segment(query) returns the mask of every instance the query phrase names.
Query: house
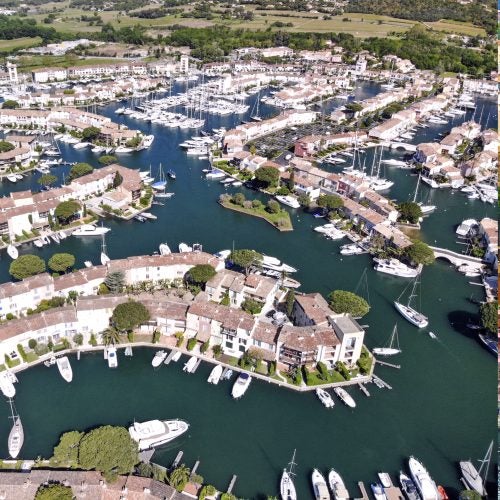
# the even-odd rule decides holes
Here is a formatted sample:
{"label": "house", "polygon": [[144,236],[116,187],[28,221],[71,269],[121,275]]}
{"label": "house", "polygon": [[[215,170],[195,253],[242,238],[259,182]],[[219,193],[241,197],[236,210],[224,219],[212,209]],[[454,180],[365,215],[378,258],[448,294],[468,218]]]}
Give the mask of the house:
{"label": "house", "polygon": [[483,241],[484,246],[486,250],[484,260],[491,264],[493,269],[496,270],[498,266],[498,222],[497,220],[485,217],[480,221],[479,228],[479,234]]}

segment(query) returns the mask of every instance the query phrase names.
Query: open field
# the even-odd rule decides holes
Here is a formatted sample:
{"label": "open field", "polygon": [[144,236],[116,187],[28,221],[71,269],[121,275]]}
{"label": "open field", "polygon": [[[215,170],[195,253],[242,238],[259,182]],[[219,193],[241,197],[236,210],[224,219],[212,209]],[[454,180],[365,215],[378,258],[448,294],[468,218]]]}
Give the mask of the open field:
{"label": "open field", "polygon": [[454,33],[466,35],[471,36],[486,36],[485,30],[467,23],[449,20],[441,20],[436,22],[426,23],[424,24],[431,26],[434,30],[450,33]]}
{"label": "open field", "polygon": [[34,56],[22,56],[18,62],[18,69],[24,72],[28,72],[32,70],[47,67],[59,67],[82,66],[101,64],[111,64],[120,62],[124,59],[110,58],[95,58],[79,59],[75,57],[61,56],[41,56],[38,55]]}
{"label": "open field", "polygon": [[9,40],[0,40],[0,52],[5,52],[12,51],[18,49],[22,49],[36,46],[40,44],[42,40],[40,37],[31,38],[27,37],[25,38],[20,38]]}

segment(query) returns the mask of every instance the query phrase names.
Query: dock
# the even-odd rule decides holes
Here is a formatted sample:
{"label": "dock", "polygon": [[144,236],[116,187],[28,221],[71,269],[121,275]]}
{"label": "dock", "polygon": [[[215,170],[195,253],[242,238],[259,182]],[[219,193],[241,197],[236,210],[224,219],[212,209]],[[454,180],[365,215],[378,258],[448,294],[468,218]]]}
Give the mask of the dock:
{"label": "dock", "polygon": [[227,493],[231,493],[237,479],[237,475],[233,475],[230,482],[229,486],[227,490]]}
{"label": "dock", "polygon": [[194,374],[197,370],[200,365],[202,360],[200,359],[202,358],[198,358],[198,359],[194,367],[190,373]]}
{"label": "dock", "polygon": [[384,492],[386,496],[387,500],[399,500],[404,498],[403,494],[400,488],[398,487],[392,486],[388,488],[384,488]]}
{"label": "dock", "polygon": [[140,462],[149,463],[155,451],[154,449],[149,449],[151,450],[145,450],[139,453]]}
{"label": "dock", "polygon": [[196,472],[199,466],[200,462],[198,459],[192,468],[191,471],[192,476],[193,475],[197,473]]}
{"label": "dock", "polygon": [[225,367],[222,373],[220,380],[225,380],[225,377],[227,373],[229,370],[229,368],[227,367]]}
{"label": "dock", "polygon": [[376,363],[381,364],[379,365],[391,367],[396,369],[400,369],[401,367],[401,365],[398,365],[376,359]]}
{"label": "dock", "polygon": [[380,387],[383,387],[388,389],[392,389],[392,386],[391,386],[380,378],[374,374],[372,376],[374,383]]}
{"label": "dock", "polygon": [[125,348],[125,356],[133,356],[133,351],[131,346],[129,346]]}
{"label": "dock", "polygon": [[173,462],[171,467],[172,469],[176,468],[179,464],[181,460],[183,455],[183,450],[179,451],[176,457]]}
{"label": "dock", "polygon": [[370,394],[368,390],[364,384],[359,383],[358,385],[361,391],[368,397],[370,397]]}
{"label": "dock", "polygon": [[366,490],[364,483],[361,481],[359,481],[358,484],[359,490],[360,488],[361,494],[362,496],[356,499],[357,500],[369,500],[369,497]]}
{"label": "dock", "polygon": [[165,365],[169,365],[172,360],[172,359],[174,356],[176,351],[172,350],[168,355],[165,361],[164,362]]}

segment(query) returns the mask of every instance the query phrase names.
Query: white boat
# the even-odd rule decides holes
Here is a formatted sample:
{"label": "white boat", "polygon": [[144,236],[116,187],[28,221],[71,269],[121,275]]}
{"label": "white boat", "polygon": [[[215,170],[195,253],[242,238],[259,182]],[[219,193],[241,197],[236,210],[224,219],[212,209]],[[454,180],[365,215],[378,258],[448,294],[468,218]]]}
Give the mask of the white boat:
{"label": "white boat", "polygon": [[176,351],[171,360],[172,362],[176,362],[181,358],[182,354],[182,352],[180,351]]}
{"label": "white boat", "polygon": [[10,257],[14,260],[18,258],[19,254],[18,250],[14,245],[10,244],[7,247],[7,252]]}
{"label": "white boat", "polygon": [[134,148],[123,146],[117,146],[119,147],[115,148],[115,153],[130,153],[134,151]]}
{"label": "white boat", "polygon": [[335,228],[325,231],[324,233],[326,237],[332,240],[339,240],[345,237],[346,233],[343,231],[336,228]]}
{"label": "white boat", "polygon": [[402,293],[394,303],[396,308],[405,319],[419,328],[425,328],[428,324],[428,319],[426,316],[412,308],[410,304],[411,304],[413,299],[416,295],[415,291],[418,284],[418,278],[415,278],[412,286],[412,290],[409,296],[408,301],[406,305],[399,302],[402,296],[405,292],[408,286],[404,289]]}
{"label": "white boat", "polygon": [[393,486],[392,481],[388,473],[384,472],[379,472],[378,475],[380,482],[384,488],[389,488]]}
{"label": "white boat", "polygon": [[431,338],[433,339],[437,339],[437,336],[434,332],[430,331],[428,333]]}
{"label": "white boat", "polygon": [[183,370],[184,371],[188,373],[192,373],[195,367],[197,362],[197,358],[196,356],[192,356],[184,365]]}
{"label": "white boat", "polygon": [[343,245],[340,250],[340,254],[343,255],[358,255],[363,254],[368,252],[357,244],[355,243],[351,244]]}
{"label": "white boat", "polygon": [[44,246],[44,242],[39,238],[33,241],[34,245],[38,248],[40,248]]}
{"label": "white boat", "polygon": [[239,187],[243,185],[244,184],[240,181],[234,181],[233,183],[232,181],[232,186],[235,187]]}
{"label": "white boat", "polygon": [[154,368],[155,368],[161,365],[165,360],[168,354],[166,351],[162,350],[156,352],[154,357],[151,363]]}
{"label": "white boat", "polygon": [[252,380],[249,374],[245,373],[240,373],[240,374],[234,384],[232,390],[232,397],[235,399],[239,399],[244,395],[248,388]]}
{"label": "white boat", "polygon": [[401,353],[402,352],[399,346],[399,342],[397,328],[397,323],[393,329],[392,333],[389,339],[388,346],[380,348],[373,348],[372,351],[374,354],[384,356],[389,356]]}
{"label": "white boat", "polygon": [[9,454],[13,459],[17,458],[22,447],[24,442],[24,433],[23,428],[20,417],[14,413],[12,400],[8,399],[11,407],[11,417],[13,421],[13,427],[12,427],[8,437],[8,448]]}
{"label": "white boat", "polygon": [[67,356],[63,356],[59,358],[57,358],[57,362],[56,362],[59,372],[65,381],[69,383],[72,381],[73,375],[71,366],[69,360]]}
{"label": "white boat", "polygon": [[10,174],[6,176],[6,177],[10,182],[15,183],[17,182],[17,178],[14,174]]}
{"label": "white boat", "polygon": [[5,397],[9,398],[13,398],[16,394],[16,390],[14,385],[7,372],[2,372],[4,373],[0,373],[0,390]]}
{"label": "white boat", "polygon": [[82,149],[87,147],[91,144],[88,142],[81,142],[73,144],[73,148],[76,149]]}
{"label": "white boat", "polygon": [[349,394],[346,390],[340,387],[335,387],[333,390],[334,392],[344,404],[351,408],[355,408],[356,404],[354,400]]}
{"label": "white boat", "polygon": [[346,488],[343,480],[339,473],[332,469],[328,473],[328,480],[329,486],[335,500],[349,500],[349,494]]}
{"label": "white boat", "polygon": [[118,365],[117,350],[114,346],[108,347],[107,354],[108,367],[111,368],[117,368]]}
{"label": "white boat", "polygon": [[284,196],[285,195],[277,195],[276,198],[279,202],[290,207],[295,209],[300,208],[300,204],[297,199],[292,196],[288,195]]}
{"label": "white boat", "polygon": [[316,394],[320,400],[323,405],[327,408],[333,408],[335,404],[332,397],[331,396],[326,390],[319,388],[316,389]]}
{"label": "white boat", "polygon": [[185,253],[192,252],[193,250],[193,248],[185,243],[180,243],[178,247],[180,253]]}
{"label": "white boat", "polygon": [[379,483],[372,483],[370,486],[372,491],[373,497],[374,495],[375,500],[387,500],[387,498],[384,492],[383,486]]}
{"label": "white boat", "polygon": [[102,235],[102,241],[100,259],[102,265],[104,266],[108,264],[111,260],[107,254],[107,251],[105,239],[105,235],[103,233]]}
{"label": "white boat", "polygon": [[159,251],[160,255],[167,255],[171,253],[171,251],[169,247],[166,243],[163,243],[159,245]]}
{"label": "white boat", "polygon": [[407,475],[400,471],[399,479],[401,488],[405,495],[408,500],[421,500],[415,484]]}
{"label": "white boat", "polygon": [[231,250],[225,249],[227,250],[222,250],[214,254],[217,258],[225,260],[228,259],[231,254]]}
{"label": "white boat", "polygon": [[478,224],[477,220],[473,219],[466,219],[460,224],[456,230],[456,234],[460,236],[467,236],[475,226],[479,225]]}
{"label": "white boat", "polygon": [[492,441],[483,460],[480,460],[481,464],[479,472],[471,461],[459,461],[460,468],[463,478],[469,487],[483,497],[487,497],[487,492],[484,484],[488,474],[489,464],[490,463],[493,446],[493,441]]}
{"label": "white boat", "polygon": [[88,236],[100,236],[110,231],[111,229],[103,226],[96,226],[87,224],[81,226],[72,233],[73,236],[79,236],[83,237]]}
{"label": "white boat", "polygon": [[410,457],[409,462],[409,467],[412,479],[420,493],[422,500],[440,500],[440,496],[435,483],[422,463],[413,457]]}
{"label": "white boat", "polygon": [[189,429],[189,424],[182,420],[167,420],[163,421],[157,420],[152,420],[141,423],[136,421],[132,426],[129,427],[129,433],[132,439],[138,443],[139,449],[141,451],[157,447],[167,443],[185,433]]}
{"label": "white boat", "polygon": [[67,238],[67,234],[63,231],[59,231],[58,235],[61,240],[65,239]]}
{"label": "white boat", "polygon": [[88,268],[92,267],[93,265],[91,261],[88,260],[84,262],[85,267]]}
{"label": "white boat", "polygon": [[288,465],[288,470],[285,468],[283,471],[280,482],[280,495],[282,500],[297,500],[297,495],[295,486],[293,480],[294,475],[293,470],[293,466],[296,465],[294,461],[295,459],[295,454],[296,450],[294,450],[293,456],[291,461]]}
{"label": "white boat", "polygon": [[207,173],[206,174],[206,178],[209,179],[216,179],[226,177],[226,175],[224,172],[214,169]]}
{"label": "white boat", "polygon": [[392,258],[390,259],[374,259],[376,263],[374,267],[376,271],[400,277],[411,278],[415,278],[420,272],[422,268],[413,268],[407,265],[396,259]]}
{"label": "white boat", "polygon": [[325,479],[323,475],[316,469],[314,469],[311,477],[314,494],[316,500],[331,500],[331,497],[328,491],[327,484]]}
{"label": "white boat", "polygon": [[263,258],[260,264],[263,268],[272,270],[280,272],[292,273],[297,272],[297,269],[285,263],[283,263],[276,258],[264,255],[263,254]]}
{"label": "white boat", "polygon": [[223,372],[223,366],[221,365],[216,365],[211,371],[211,372],[208,378],[207,382],[213,384],[213,385],[217,385],[220,380],[221,377]]}

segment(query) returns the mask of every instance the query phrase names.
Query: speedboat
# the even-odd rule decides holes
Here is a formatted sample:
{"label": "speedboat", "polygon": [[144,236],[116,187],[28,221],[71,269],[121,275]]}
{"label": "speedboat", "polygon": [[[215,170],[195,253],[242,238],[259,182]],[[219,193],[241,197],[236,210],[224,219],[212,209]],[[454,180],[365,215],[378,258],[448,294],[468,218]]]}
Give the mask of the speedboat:
{"label": "speedboat", "polygon": [[225,249],[227,250],[222,250],[214,254],[217,258],[225,260],[228,259],[231,253],[231,250]]}
{"label": "speedboat", "polygon": [[466,219],[460,224],[456,230],[456,234],[460,236],[466,236],[470,233],[473,228],[474,227],[478,225],[478,222],[474,219]]}
{"label": "speedboat", "polygon": [[171,253],[171,251],[169,247],[166,243],[163,243],[159,245],[159,251],[160,255],[167,255]]}
{"label": "speedboat", "polygon": [[111,368],[117,368],[118,365],[117,350],[114,346],[107,348],[107,355],[108,367]]}
{"label": "speedboat", "polygon": [[165,360],[168,354],[166,351],[162,350],[156,352],[154,357],[151,363],[154,368],[155,368],[161,365]]}
{"label": "speedboat", "polygon": [[411,278],[415,278],[420,272],[420,268],[413,268],[407,265],[396,259],[392,258],[390,259],[375,259],[376,265],[375,263],[374,269],[377,271],[388,274],[400,277]]}
{"label": "speedboat", "polygon": [[378,475],[380,482],[384,488],[389,488],[393,486],[392,481],[388,473],[384,472],[379,472]]}
{"label": "speedboat", "polygon": [[497,358],[498,354],[498,339],[484,334],[479,334],[478,336],[481,341],[486,347],[489,351],[493,353]]}
{"label": "speedboat", "polygon": [[347,391],[340,387],[337,387],[333,389],[334,393],[340,398],[342,402],[351,408],[355,408],[356,404],[354,400],[347,392]]}
{"label": "speedboat", "polygon": [[326,481],[323,475],[315,468],[312,473],[312,477],[311,477],[314,494],[316,500],[330,500],[331,498],[330,494],[329,494]]}
{"label": "speedboat", "polygon": [[408,500],[419,500],[419,495],[415,484],[407,475],[400,471],[399,479],[401,487],[405,495]]}
{"label": "speedboat", "polygon": [[131,426],[129,428],[129,433],[132,439],[138,443],[139,449],[141,451],[160,446],[169,442],[183,434],[188,430],[189,424],[182,420],[167,420],[163,421],[157,420],[152,420],[141,423],[136,422]]}
{"label": "speedboat", "polygon": [[87,224],[81,226],[72,233],[73,236],[100,236],[110,231],[110,228],[102,226],[96,226]]}
{"label": "speedboat", "polygon": [[185,243],[180,243],[178,247],[180,253],[185,253],[194,251],[193,250],[193,248]]}
{"label": "speedboat", "polygon": [[342,478],[339,473],[332,469],[328,473],[328,480],[329,486],[335,500],[349,500],[349,494],[346,488]]}
{"label": "speedboat", "polygon": [[372,483],[370,486],[372,490],[373,495],[376,500],[387,500],[387,498],[384,492],[383,486],[379,483]]}
{"label": "speedboat", "polygon": [[221,365],[216,365],[212,370],[209,376],[207,381],[212,384],[217,385],[220,380],[221,377],[223,372],[223,366]]}
{"label": "speedboat", "polygon": [[279,202],[290,207],[295,209],[300,208],[300,204],[297,199],[292,196],[287,195],[285,196],[281,195],[277,195],[276,198]]}
{"label": "speedboat", "polygon": [[196,356],[192,356],[185,364],[182,370],[188,373],[193,373],[194,367],[195,367],[197,362],[197,358]]}
{"label": "speedboat", "polygon": [[365,250],[357,244],[356,243],[352,244],[343,245],[340,250],[340,254],[343,255],[357,255],[366,253],[366,250]]}
{"label": "speedboat", "polygon": [[16,394],[16,390],[14,385],[7,372],[5,372],[0,374],[0,390],[5,397],[9,398],[13,398]]}
{"label": "speedboat", "polygon": [[14,423],[12,428],[9,434],[8,441],[8,446],[9,454],[14,460],[18,456],[23,444],[24,440],[24,433],[22,424],[19,416],[14,416],[13,414]]}
{"label": "speedboat", "polygon": [[33,241],[34,245],[38,248],[40,248],[44,246],[44,242],[39,238]]}
{"label": "speedboat", "polygon": [[335,404],[331,396],[328,392],[323,389],[319,388],[316,389],[316,394],[322,403],[326,408],[333,408]]}
{"label": "speedboat", "polygon": [[240,374],[234,384],[232,390],[232,397],[235,399],[239,399],[244,395],[248,388],[252,380],[249,374],[245,373],[240,373]]}
{"label": "speedboat", "polygon": [[19,254],[18,250],[14,245],[10,244],[7,247],[7,252],[10,257],[14,260],[18,258]]}
{"label": "speedboat", "polygon": [[409,467],[412,478],[416,486],[420,493],[422,500],[441,500],[435,483],[422,463],[413,457],[410,457],[409,462]]}
{"label": "speedboat", "polygon": [[64,357],[57,358],[57,362],[56,362],[59,372],[65,381],[69,383],[72,381],[73,375],[71,366],[69,360],[67,356],[62,356]]}
{"label": "speedboat", "polygon": [[297,269],[285,263],[283,263],[278,259],[274,257],[263,255],[262,261],[261,261],[260,265],[265,268],[280,272],[293,273],[297,271]]}
{"label": "speedboat", "polygon": [[17,178],[14,174],[10,174],[6,176],[6,177],[10,182],[15,183],[17,182]]}

